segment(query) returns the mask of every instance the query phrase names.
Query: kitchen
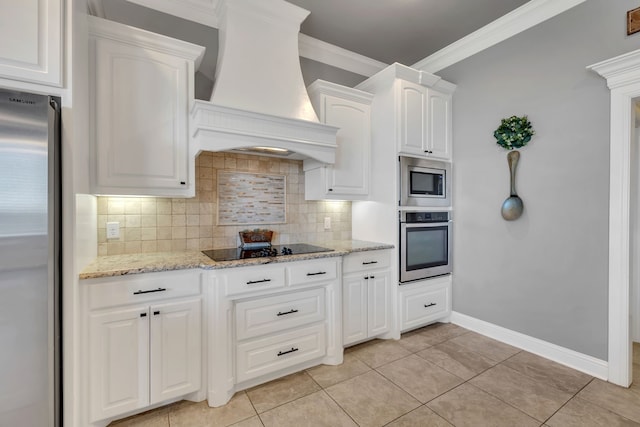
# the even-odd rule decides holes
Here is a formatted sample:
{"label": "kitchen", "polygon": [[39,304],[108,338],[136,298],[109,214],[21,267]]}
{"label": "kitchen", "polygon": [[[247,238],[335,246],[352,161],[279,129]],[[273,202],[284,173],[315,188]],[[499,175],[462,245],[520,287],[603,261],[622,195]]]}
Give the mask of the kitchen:
{"label": "kitchen", "polygon": [[[586,360],[606,372],[607,348],[607,170],[608,145],[595,142],[608,139],[608,92],[602,79],[584,67],[637,48],[637,38],[621,35],[620,16],[637,5],[630,2],[613,7],[591,0],[483,52],[435,73],[458,85],[453,95],[454,233],[454,262],[453,311],[468,316],[457,320],[460,324],[473,318],[589,356]],[[74,89],[59,89],[63,104],[63,142],[66,146],[64,175],[67,183],[63,211],[75,213],[64,217],[65,241],[65,324],[73,330],[64,339],[78,339],[81,320],[78,282],[73,279],[98,254],[100,234],[96,232],[100,215],[108,215],[108,205],[89,195],[89,148],[79,141],[87,141],[88,121],[81,114],[90,110],[82,88],[90,83],[84,76],[81,53],[66,58]],[[492,133],[499,118],[513,113],[530,114],[538,135],[522,154],[518,185],[527,206],[521,220],[508,224],[496,214],[508,188],[504,152],[492,147]],[[351,231],[343,225],[361,213],[374,211],[377,201],[352,202],[351,213],[332,217],[333,205],[321,201],[316,208],[316,234],[324,233],[324,216],[329,216],[340,234]],[[573,202],[564,212],[572,225],[549,214],[567,194],[557,182],[565,182],[572,190]],[[82,21],[69,19],[69,24],[76,29],[66,41],[78,53],[89,41],[81,37]],[[389,182],[373,183],[386,180],[374,164],[370,193],[375,196]],[[574,50],[577,58],[566,58],[544,47],[561,39],[563,48]],[[13,80],[2,81],[8,87],[38,92],[38,86]],[[82,380],[70,374],[72,369],[66,370],[73,379],[64,385],[81,394]],[[377,228],[396,234],[397,215],[387,213],[389,225]],[[586,33],[575,30],[582,22],[600,21]],[[565,167],[565,160],[579,152],[580,163]],[[81,13],[77,4],[66,9],[67,16]],[[358,237],[360,222],[353,220],[352,237]],[[555,117],[563,117],[571,126],[563,127]],[[309,231],[289,230],[281,234],[313,233]],[[64,120],[65,106],[68,114],[78,119],[73,121]],[[65,402],[71,414],[78,410],[69,402]],[[66,367],[74,366],[73,359],[65,360]],[[521,78],[533,83],[523,88]],[[69,355],[79,350],[71,344]],[[301,240],[289,236],[291,244]],[[389,242],[369,237],[365,240]],[[584,200],[591,200],[586,211]],[[534,165],[545,173],[531,169]]]}

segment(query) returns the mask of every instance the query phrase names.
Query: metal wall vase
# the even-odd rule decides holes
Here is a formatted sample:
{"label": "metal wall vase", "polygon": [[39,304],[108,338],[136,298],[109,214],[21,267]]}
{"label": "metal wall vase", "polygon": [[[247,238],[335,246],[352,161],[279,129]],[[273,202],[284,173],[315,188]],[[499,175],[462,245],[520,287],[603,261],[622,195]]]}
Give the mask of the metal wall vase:
{"label": "metal wall vase", "polygon": [[518,219],[522,214],[524,208],[522,199],[517,194],[515,186],[515,182],[516,170],[520,155],[519,151],[513,151],[508,153],[507,157],[510,173],[510,196],[502,203],[501,213],[503,218],[508,221],[512,221]]}

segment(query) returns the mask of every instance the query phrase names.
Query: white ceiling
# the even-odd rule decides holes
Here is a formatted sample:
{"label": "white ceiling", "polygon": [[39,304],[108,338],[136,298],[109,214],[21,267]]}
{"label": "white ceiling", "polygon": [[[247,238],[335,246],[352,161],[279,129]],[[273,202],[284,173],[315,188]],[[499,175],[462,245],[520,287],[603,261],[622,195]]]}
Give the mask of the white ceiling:
{"label": "white ceiling", "polygon": [[[528,0],[287,0],[292,3],[310,11],[310,15],[302,25],[301,32],[312,37],[387,64],[395,62],[411,65],[526,3]],[[213,80],[217,55],[218,36],[215,28],[177,17],[138,5],[132,2],[154,4],[169,3],[165,0],[89,0],[91,4],[99,4],[104,18],[198,44],[208,48],[199,72],[208,79]],[[192,2],[216,4],[218,0],[188,0]]]}

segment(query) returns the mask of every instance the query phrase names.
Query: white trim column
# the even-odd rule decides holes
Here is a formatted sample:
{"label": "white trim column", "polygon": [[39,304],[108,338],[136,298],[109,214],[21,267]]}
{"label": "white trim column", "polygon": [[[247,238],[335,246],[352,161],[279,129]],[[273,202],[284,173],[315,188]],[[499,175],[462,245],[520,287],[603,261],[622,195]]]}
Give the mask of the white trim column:
{"label": "white trim column", "polygon": [[630,160],[634,121],[633,99],[640,97],[640,49],[587,67],[605,78],[611,91],[610,141],[610,187],[609,210],[609,304],[608,381],[628,388],[632,380],[632,350],[630,332],[630,249],[631,164]]}

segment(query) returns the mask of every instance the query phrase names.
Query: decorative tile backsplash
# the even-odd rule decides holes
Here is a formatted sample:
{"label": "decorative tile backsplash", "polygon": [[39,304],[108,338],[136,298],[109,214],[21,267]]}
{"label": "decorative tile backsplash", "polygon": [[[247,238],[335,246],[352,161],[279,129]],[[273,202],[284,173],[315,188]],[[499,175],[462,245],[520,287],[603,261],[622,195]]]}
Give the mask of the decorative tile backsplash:
{"label": "decorative tile backsplash", "polygon": [[217,175],[217,225],[278,224],[286,223],[286,175],[259,174],[218,170]]}
{"label": "decorative tile backsplash", "polygon": [[[171,251],[202,250],[215,248],[238,247],[238,231],[255,228],[268,228],[274,231],[273,244],[302,243],[317,243],[351,238],[351,203],[332,201],[304,201],[304,174],[301,161],[232,153],[216,153],[204,152],[196,160],[196,198],[182,199],[143,197],[98,197],[98,255],[108,255]],[[270,175],[280,175],[285,177],[286,197],[286,223],[269,225],[262,223],[242,225],[218,225],[216,220],[218,192],[218,171]],[[106,239],[106,222],[120,222],[120,239]],[[324,217],[331,217],[331,230],[324,231]]]}

